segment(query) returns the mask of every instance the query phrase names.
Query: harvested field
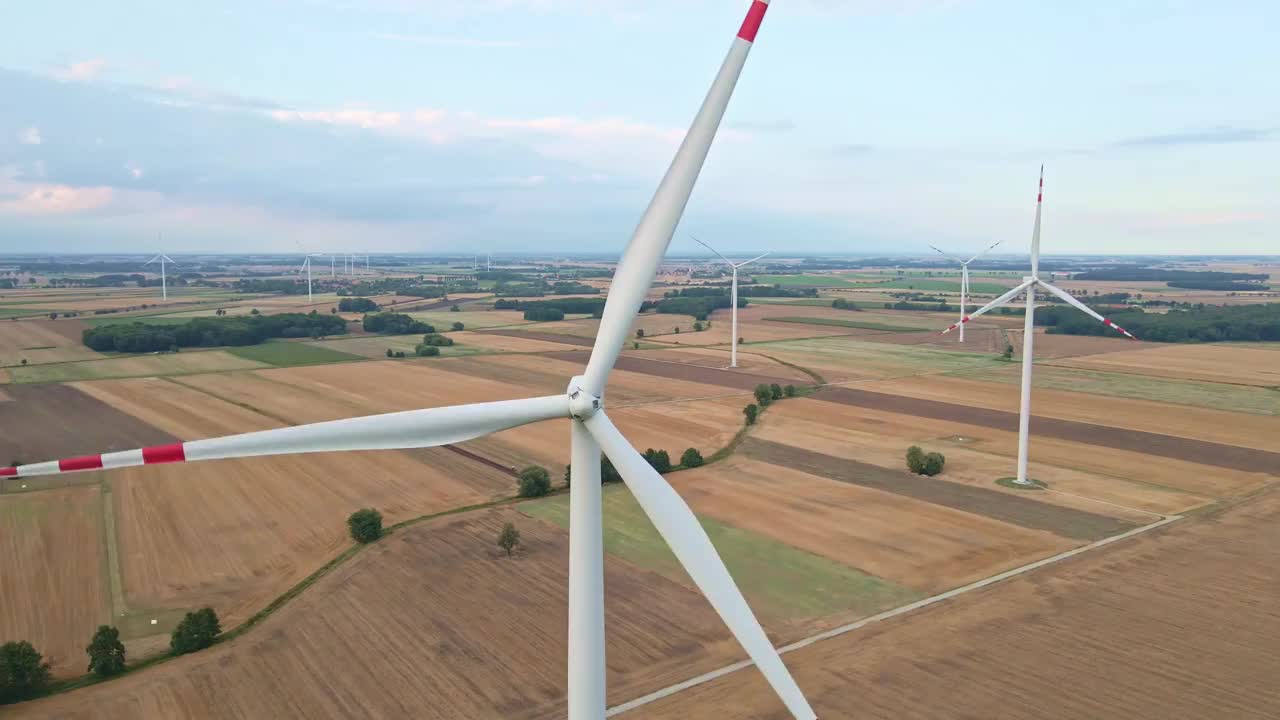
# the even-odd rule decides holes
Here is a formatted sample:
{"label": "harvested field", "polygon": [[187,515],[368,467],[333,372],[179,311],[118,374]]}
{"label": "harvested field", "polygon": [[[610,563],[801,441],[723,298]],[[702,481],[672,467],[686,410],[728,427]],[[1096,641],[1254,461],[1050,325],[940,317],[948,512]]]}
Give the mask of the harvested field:
{"label": "harvested field", "polygon": [[916,333],[878,334],[860,338],[868,341],[900,345],[922,346],[958,352],[999,354],[1003,352],[1007,339],[1007,333],[999,328],[972,326],[966,329],[966,338],[964,343],[959,343],[957,333],[952,333],[944,336],[936,329]]}
{"label": "harvested field", "polygon": [[816,475],[991,518],[1028,529],[1046,531],[1073,540],[1095,540],[1132,529],[1135,525],[1110,517],[1041,503],[1027,494],[1017,495],[990,489],[946,482],[909,473],[904,470],[891,470],[774,442],[750,439],[739,448],[743,456],[775,464]]}
{"label": "harvested field", "polygon": [[[739,310],[739,336],[747,343],[755,343],[802,338],[848,335],[868,332],[846,327],[764,322],[766,316],[794,316],[798,314],[794,308],[780,308],[776,306],[749,306]],[[702,346],[713,345],[729,345],[732,339],[730,310],[716,310],[711,316],[711,326],[701,332],[689,332],[682,328],[680,335],[663,335],[652,338],[656,342],[671,344]],[[658,315],[659,318],[674,318],[682,316]]]}
{"label": "harvested field", "polygon": [[843,327],[874,331],[899,333],[904,332],[917,332],[917,328],[869,321],[858,321],[839,318],[799,317],[770,317],[765,319],[769,321],[826,326]]}
{"label": "harvested field", "polygon": [[[1262,416],[1125,398],[1106,397],[1062,390],[1036,389],[1031,400],[1036,417],[1049,417],[1140,430],[1158,431],[1162,434],[1280,452],[1280,392],[1274,400],[1277,416]],[[1018,408],[1020,388],[1015,384],[1017,367],[999,373],[1010,382],[994,383],[959,377],[927,376],[867,383],[859,387],[872,391],[999,410],[1012,410]],[[1261,401],[1271,400],[1269,396],[1254,390],[1253,395],[1262,395]]]}
{"label": "harvested field", "polygon": [[[1090,356],[1108,353],[1143,353],[1161,348],[1162,344],[1135,342],[1116,333],[1112,336],[1095,336],[1056,334],[1047,333],[1043,328],[1037,328],[1034,339],[1033,357],[1038,360]],[[1019,329],[1008,329],[1008,338],[1015,350],[1015,358],[1020,361],[1022,354],[1023,332]]]}
{"label": "harvested field", "polygon": [[[688,347],[676,349],[655,349],[636,351],[625,351],[645,360],[685,364],[727,370],[730,359],[729,348]],[[813,383],[812,377],[803,371],[772,359],[768,355],[746,350],[740,347],[738,355],[738,370],[746,373],[771,377],[775,379],[787,379],[792,383],[797,385]]]}
{"label": "harvested field", "polygon": [[[746,372],[744,368],[732,369],[650,359],[647,352],[642,354],[625,354],[619,357],[615,369],[632,373],[663,377],[672,380],[683,380],[703,385],[751,391],[759,384],[779,383],[784,385],[793,382],[787,378]],[[565,361],[573,367],[572,374],[579,374],[587,361],[590,351],[574,351],[559,353],[550,353],[542,356]],[[716,391],[708,391],[703,394],[721,394]],[[698,397],[698,395],[683,395],[683,397]],[[613,397],[613,386],[609,389]]]}
{"label": "harvested field", "polygon": [[[777,633],[784,628],[801,628],[803,620],[839,614],[860,617],[916,599],[915,592],[813,553],[799,550],[784,542],[701,515],[699,519],[722,559],[760,620]],[[611,485],[604,490],[604,545],[606,552],[692,588],[695,587],[629,491],[621,485]],[[568,496],[561,495],[520,504],[521,511],[568,529]]]}
{"label": "harvested field", "polygon": [[[1280,672],[1280,608],[1274,594],[1280,575],[1273,551],[1280,542],[1280,495],[1274,491],[1218,514],[1185,519],[1167,527],[788,654],[785,659],[821,718],[1087,718],[1108,719],[1221,718],[1262,719],[1280,716],[1280,695],[1273,680]],[[758,673],[739,672],[631,711],[623,718],[782,718],[781,705]],[[1012,668],[1033,669],[1009,681]]]}
{"label": "harvested field", "polygon": [[215,350],[132,356],[11,368],[10,372],[13,383],[48,383],[98,379],[160,376],[259,368],[269,366],[264,363],[240,357],[227,351]]}
{"label": "harvested field", "polygon": [[[1033,434],[1040,438],[1053,438],[1143,453],[1148,455],[1259,473],[1275,473],[1280,470],[1280,453],[1129,429],[1073,421],[1035,415],[1032,421]],[[828,387],[814,397],[822,400],[1003,430],[1017,430],[1017,413],[1000,411],[842,387]]]}
{"label": "harvested field", "polygon": [[1076,543],[1040,530],[1031,530],[945,506],[811,474],[814,468],[796,469],[786,466],[785,459],[750,451],[763,449],[767,445],[750,439],[746,453],[720,463],[670,476],[678,491],[701,514],[752,531],[927,594],[955,587],[1069,548]]}
{"label": "harvested field", "polygon": [[[568,536],[558,528],[508,510],[491,510],[435,520],[408,528],[367,549],[250,633],[230,643],[119,680],[15,708],[14,718],[93,718],[97,720],[152,718],[215,718],[252,720],[281,717],[330,718],[411,716],[417,718],[554,718],[565,714]],[[616,702],[739,658],[740,651],[702,596],[660,576],[607,555],[605,569],[609,701]],[[513,559],[504,557],[492,541],[504,521],[514,521],[522,532],[523,547]]]}
{"label": "harvested field", "polygon": [[581,345],[577,338],[571,343],[538,339],[514,332],[510,333],[494,331],[479,332],[464,331],[449,334],[455,341],[464,345],[490,351],[529,353],[567,350]]}
{"label": "harvested field", "polygon": [[497,329],[485,331],[482,335],[491,336],[516,338],[528,341],[537,341],[559,345],[564,350],[563,346],[590,347],[594,345],[593,337],[575,335],[562,332],[549,332],[538,330],[504,330]]}
{"label": "harvested field", "polygon": [[105,553],[100,487],[93,485],[0,496],[0,586],[0,639],[30,641],[46,658],[56,676],[77,675],[83,672],[86,660],[84,649],[97,626],[110,621],[111,609],[104,568]]}
{"label": "harvested field", "polygon": [[0,366],[19,366],[24,358],[29,365],[98,358],[103,356],[82,345],[80,334],[88,326],[74,318],[55,321],[35,320],[0,323]]}
{"label": "harvested field", "polygon": [[[415,347],[422,342],[422,335],[401,335],[395,336],[373,335],[360,335],[362,336],[336,338],[306,343],[311,346],[369,359],[386,359],[386,349],[405,352],[408,360],[415,357]],[[469,344],[463,344],[474,333],[449,333],[450,337],[456,341],[454,346],[440,347],[441,357],[468,355],[485,352],[485,349]]]}
{"label": "harvested field", "polygon": [[873,336],[819,338],[753,345],[748,348],[818,372],[830,382],[838,382],[908,376],[926,373],[948,372],[992,368],[997,362],[992,355],[958,351],[955,347],[939,349],[905,346],[883,342],[871,342],[871,337],[911,338],[916,336],[905,333],[878,333]]}
{"label": "harvested field", "polygon": [[1261,386],[1280,386],[1280,365],[1268,351],[1236,346],[1218,346],[1214,344],[1177,344],[1156,346],[1147,349],[1116,352],[1082,358],[1056,360],[1052,364],[1060,366],[1213,382]]}
{"label": "harvested field", "polygon": [[[515,484],[510,475],[443,448],[420,450],[287,456],[120,469],[111,473],[125,590],[130,604],[151,607],[189,607],[212,603],[227,627],[247,617],[349,544],[344,518],[355,508],[375,506],[389,523],[512,494]],[[282,426],[280,421],[173,382],[153,379],[83,383],[79,388],[186,440]]]}
{"label": "harvested field", "polygon": [[[6,386],[6,392],[13,400],[0,404],[0,463],[7,467],[14,458],[27,463],[105,452],[111,452],[174,442],[173,436],[97,399],[66,385]],[[92,475],[70,476],[82,480]],[[6,487],[15,480],[5,479]]]}

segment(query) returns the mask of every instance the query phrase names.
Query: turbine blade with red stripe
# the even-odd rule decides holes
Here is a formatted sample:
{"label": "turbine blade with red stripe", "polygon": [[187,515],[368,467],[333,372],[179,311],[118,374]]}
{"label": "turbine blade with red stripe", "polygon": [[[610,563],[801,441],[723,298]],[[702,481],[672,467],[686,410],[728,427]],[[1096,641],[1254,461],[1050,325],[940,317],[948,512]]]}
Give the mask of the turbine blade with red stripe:
{"label": "turbine blade with red stripe", "polygon": [[457,443],[537,421],[569,416],[568,396],[560,395],[410,411],[338,420],[125,451],[78,457],[0,469],[0,477],[25,477],[144,465],[275,455],[342,451],[421,448]]}
{"label": "turbine blade with red stripe", "polygon": [[690,197],[768,7],[768,0],[754,0],[724,61],[672,162],[640,220],[617,268],[608,295],[590,358],[581,380],[583,389],[593,396],[603,397],[606,381],[629,334],[631,325],[648,291]]}
{"label": "turbine blade with red stripe", "polygon": [[1095,311],[1063,290],[1042,281],[1039,285],[1066,302],[1133,340],[1139,340],[1134,335],[1105,317]]}
{"label": "turbine blade with red stripe", "polygon": [[970,314],[965,316],[957,323],[953,324],[941,333],[946,334],[975,318],[1007,303],[1023,292],[1036,281],[1032,280],[1023,283],[997,298],[986,305]]}

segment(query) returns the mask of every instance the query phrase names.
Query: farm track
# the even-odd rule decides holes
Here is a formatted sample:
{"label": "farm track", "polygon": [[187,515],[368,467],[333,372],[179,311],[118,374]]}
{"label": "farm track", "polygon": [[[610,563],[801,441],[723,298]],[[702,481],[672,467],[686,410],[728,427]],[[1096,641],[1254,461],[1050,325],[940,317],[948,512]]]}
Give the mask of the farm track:
{"label": "farm track", "polygon": [[743,443],[738,450],[743,456],[827,478],[895,494],[995,519],[1025,528],[1048,531],[1066,538],[1091,541],[1133,529],[1135,525],[1120,519],[1040,502],[1031,498],[990,489],[928,478],[774,442],[752,438]]}
{"label": "farm track", "polygon": [[[1280,473],[1280,453],[1128,429],[1033,415],[1032,430],[1035,435],[1250,472]],[[1016,432],[1018,424],[1017,412],[1001,411],[832,385],[827,385],[813,395],[815,399],[889,412]],[[616,367],[629,371],[751,391],[758,384],[795,382],[785,378],[745,373],[696,365],[651,360],[642,357],[621,355]],[[585,362],[588,353],[581,351],[546,353],[550,357],[573,362]]]}

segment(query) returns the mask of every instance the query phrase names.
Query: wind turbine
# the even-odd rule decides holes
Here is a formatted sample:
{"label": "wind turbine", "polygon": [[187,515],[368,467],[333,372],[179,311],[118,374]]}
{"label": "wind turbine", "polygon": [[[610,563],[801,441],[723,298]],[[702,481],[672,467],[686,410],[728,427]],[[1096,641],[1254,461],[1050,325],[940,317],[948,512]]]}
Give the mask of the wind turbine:
{"label": "wind turbine", "polygon": [[144,465],[302,453],[421,448],[462,442],[538,421],[561,419],[570,420],[571,461],[568,644],[568,720],[601,720],[606,710],[603,556],[600,464],[603,450],[664,540],[795,718],[816,720],[815,714],[751,610],[694,514],[667,481],[656,472],[614,425],[604,409],[607,381],[685,208],[768,6],[765,0],[754,1],[704,101],[629,242],[616,271],[584,374],[570,378],[563,394],[524,399],[415,410],[339,420],[0,469],[0,476],[33,476]]}
{"label": "wind turbine", "polygon": [[738,367],[736,362],[738,337],[738,323],[737,319],[738,311],[738,269],[770,254],[768,252],[746,261],[736,264],[726,258],[708,244],[695,237],[689,236],[697,242],[710,250],[728,265],[732,271],[731,298],[731,324],[732,328],[731,349],[731,361],[730,368]]}
{"label": "wind turbine", "polygon": [[143,265],[145,266],[154,262],[159,261],[161,266],[162,282],[162,294],[163,300],[167,302],[167,288],[166,263],[176,263],[164,253],[160,253]]}
{"label": "wind turbine", "polygon": [[[969,264],[988,253],[1004,241],[1000,239],[990,245],[984,250],[965,261],[944,252],[935,246],[929,244],[929,247],[945,257],[961,264],[962,276],[960,306],[960,317],[964,318],[967,311],[967,298],[969,287],[969,275],[968,268]],[[964,343],[964,330],[963,323],[960,324],[959,342]]]}
{"label": "wind turbine", "polygon": [[331,279],[336,279],[336,257],[330,254],[331,262]]}
{"label": "wind turbine", "polygon": [[323,257],[323,254],[318,253],[306,254],[302,268],[307,271],[307,276],[308,296],[309,304],[313,301],[312,294],[312,275],[311,271],[312,267],[311,258],[316,257]]}
{"label": "wind turbine", "polygon": [[1021,293],[1026,292],[1021,373],[1018,459],[1016,483],[1020,485],[1030,485],[1027,475],[1030,405],[1034,327],[1035,289],[1038,285],[1066,302],[1133,340],[1138,340],[1135,336],[1085,305],[1066,292],[1038,277],[1038,267],[1044,180],[1042,165],[1030,254],[1031,274],[1023,279],[1023,283],[947,328],[943,334],[963,325],[972,319],[1009,302]]}

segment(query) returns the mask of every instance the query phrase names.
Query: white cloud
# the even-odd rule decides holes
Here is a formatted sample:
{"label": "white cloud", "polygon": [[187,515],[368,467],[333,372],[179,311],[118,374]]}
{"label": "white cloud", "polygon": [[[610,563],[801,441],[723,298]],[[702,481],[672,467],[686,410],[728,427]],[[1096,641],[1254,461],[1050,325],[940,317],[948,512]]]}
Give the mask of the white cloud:
{"label": "white cloud", "polygon": [[18,140],[21,144],[30,145],[40,145],[43,141],[38,127],[32,126],[18,132]]}
{"label": "white cloud", "polygon": [[392,111],[349,110],[323,111],[271,110],[268,114],[275,120],[286,123],[294,122],[323,124],[358,127],[368,129],[385,129],[395,127],[401,124],[403,118],[401,113]]}
{"label": "white cloud", "polygon": [[22,187],[13,196],[6,198],[2,187],[0,187],[0,213],[10,213],[26,215],[54,215],[75,214],[103,208],[111,204],[113,197],[113,189],[109,187],[76,187],[58,184],[41,184]]}
{"label": "white cloud", "polygon": [[102,58],[96,58],[73,63],[64,67],[54,69],[51,73],[55,78],[66,81],[85,81],[90,80],[98,76],[106,66],[107,62]]}
{"label": "white cloud", "polygon": [[143,178],[144,173],[143,169],[139,167],[134,163],[130,162],[131,163],[126,163],[125,168],[135,180]]}

